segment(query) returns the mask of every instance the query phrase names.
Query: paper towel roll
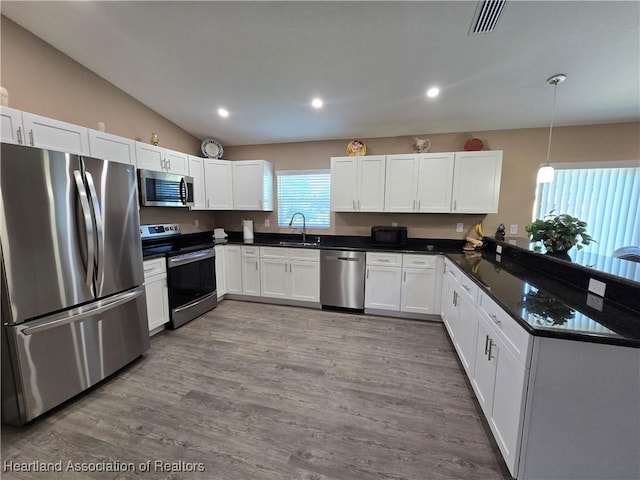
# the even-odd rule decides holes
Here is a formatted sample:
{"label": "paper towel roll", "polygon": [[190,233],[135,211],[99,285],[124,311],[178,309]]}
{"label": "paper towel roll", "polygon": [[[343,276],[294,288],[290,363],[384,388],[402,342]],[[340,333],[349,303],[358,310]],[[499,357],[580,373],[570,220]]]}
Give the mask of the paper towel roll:
{"label": "paper towel roll", "polygon": [[242,221],[243,233],[243,238],[244,242],[253,242],[254,237],[253,234],[253,220],[247,219]]}

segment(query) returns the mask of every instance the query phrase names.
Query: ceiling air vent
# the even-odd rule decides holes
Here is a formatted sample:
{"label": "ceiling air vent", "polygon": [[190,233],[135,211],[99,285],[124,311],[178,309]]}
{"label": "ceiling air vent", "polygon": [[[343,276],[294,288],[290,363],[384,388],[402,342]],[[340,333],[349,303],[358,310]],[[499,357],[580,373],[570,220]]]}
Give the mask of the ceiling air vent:
{"label": "ceiling air vent", "polygon": [[506,0],[485,0],[478,3],[469,34],[480,34],[492,32],[495,28],[500,18],[502,12],[506,3]]}

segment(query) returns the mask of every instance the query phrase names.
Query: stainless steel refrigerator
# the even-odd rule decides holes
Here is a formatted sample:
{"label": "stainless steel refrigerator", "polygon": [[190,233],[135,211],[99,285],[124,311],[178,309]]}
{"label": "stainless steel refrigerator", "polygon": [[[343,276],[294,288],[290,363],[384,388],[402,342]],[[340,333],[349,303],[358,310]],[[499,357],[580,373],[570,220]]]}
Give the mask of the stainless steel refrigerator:
{"label": "stainless steel refrigerator", "polygon": [[1,286],[2,421],[11,424],[23,424],[90,387],[138,357],[149,348],[149,340],[141,246],[135,170],[133,166],[65,153],[2,143],[0,162],[0,238],[2,266]]}

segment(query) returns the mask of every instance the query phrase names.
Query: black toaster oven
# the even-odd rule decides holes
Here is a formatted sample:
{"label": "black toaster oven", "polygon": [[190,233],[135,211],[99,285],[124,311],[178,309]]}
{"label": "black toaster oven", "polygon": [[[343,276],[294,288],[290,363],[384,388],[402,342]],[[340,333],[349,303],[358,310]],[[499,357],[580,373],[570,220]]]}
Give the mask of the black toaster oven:
{"label": "black toaster oven", "polygon": [[405,246],[407,241],[407,227],[371,226],[371,239],[374,244],[378,245],[401,246]]}

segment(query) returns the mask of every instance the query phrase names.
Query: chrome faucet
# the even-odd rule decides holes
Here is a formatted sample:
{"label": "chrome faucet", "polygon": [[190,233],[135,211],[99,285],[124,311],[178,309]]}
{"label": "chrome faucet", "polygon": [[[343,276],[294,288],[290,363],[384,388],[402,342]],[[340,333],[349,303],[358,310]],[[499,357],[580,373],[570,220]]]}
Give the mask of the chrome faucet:
{"label": "chrome faucet", "polygon": [[302,236],[302,243],[306,242],[306,220],[304,214],[300,212],[295,212],[292,216],[288,226],[291,228],[295,217],[297,216],[295,215],[301,215],[303,220],[303,226],[301,230]]}

